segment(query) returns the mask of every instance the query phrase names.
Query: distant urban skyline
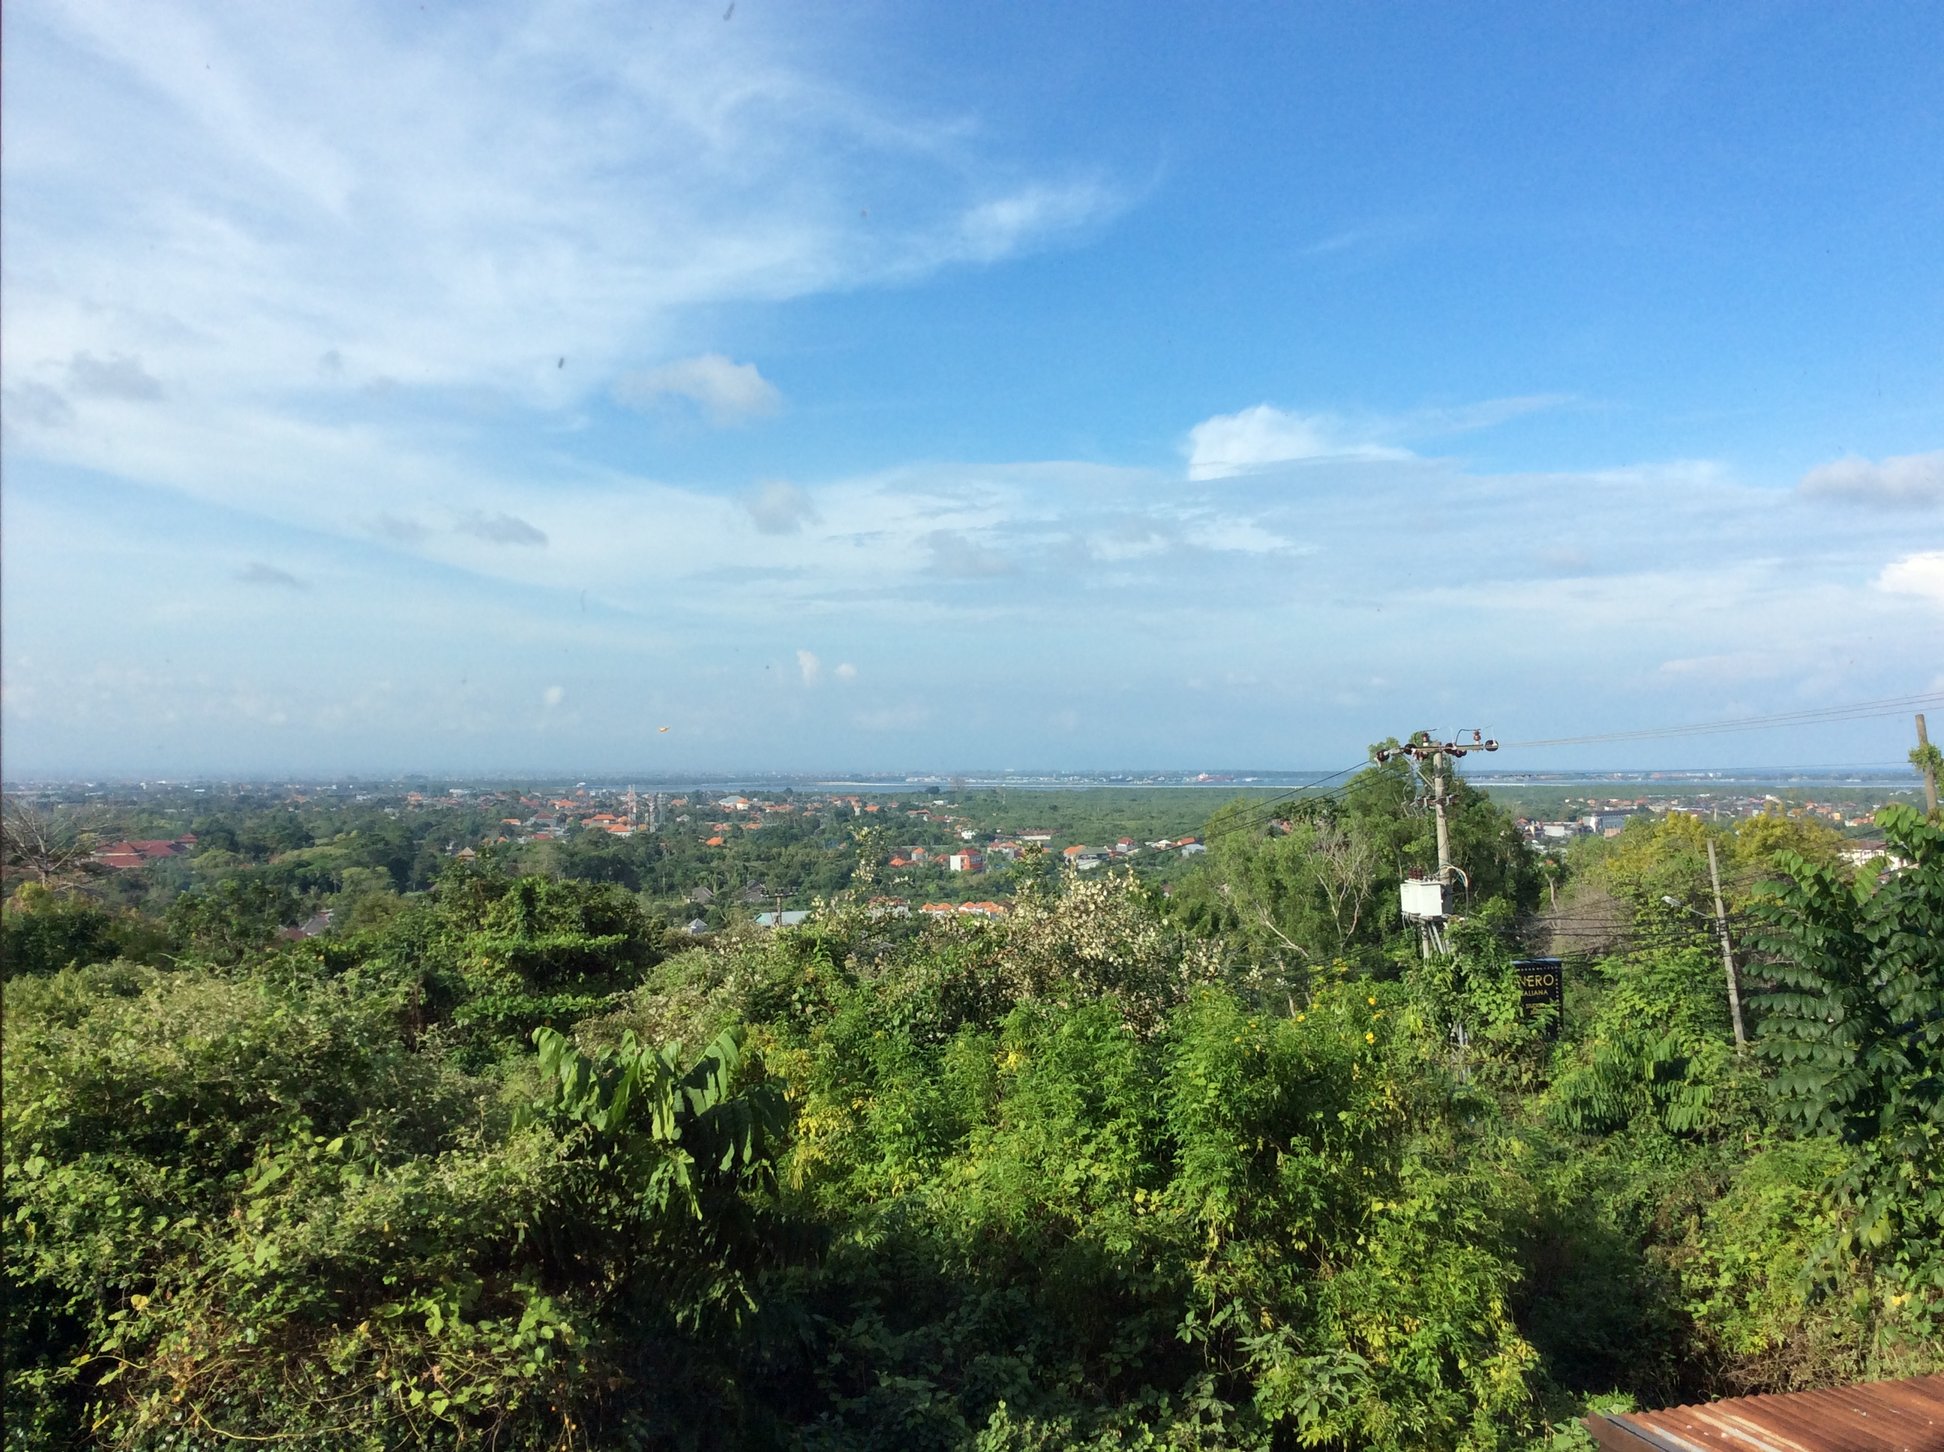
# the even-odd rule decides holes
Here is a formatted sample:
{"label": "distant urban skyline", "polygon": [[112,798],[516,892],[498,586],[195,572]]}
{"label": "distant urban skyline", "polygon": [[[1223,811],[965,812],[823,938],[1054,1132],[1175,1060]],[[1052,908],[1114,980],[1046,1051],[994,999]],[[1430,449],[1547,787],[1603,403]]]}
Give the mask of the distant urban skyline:
{"label": "distant urban skyline", "polygon": [[[1195,13],[1101,3],[1036,8],[548,3],[302,8],[20,0],[0,13],[4,270],[0,270],[0,765],[8,776],[469,772],[875,769],[973,759],[1066,768],[1135,761],[1349,762],[1371,741],[1432,724],[1536,741],[1944,691],[1943,33],[1927,5],[1514,6],[1476,12],[1242,5]],[[1896,763],[1911,746],[1909,713],[1682,743],[1683,766]],[[1534,749],[1522,763],[1656,765],[1666,744]]]}
{"label": "distant urban skyline", "polygon": [[[633,787],[652,792],[784,784],[888,793],[917,788],[972,791],[1127,786],[1219,790],[1227,787],[1271,791],[1303,787],[1314,778],[1343,779],[1343,768],[1327,773],[1321,768],[1207,768],[1207,780],[1193,779],[1199,769],[1113,768],[1005,772],[975,767],[934,767],[871,773],[729,770],[657,776],[623,769],[591,772],[454,772],[420,771],[302,775],[136,777],[111,775],[9,779],[10,787],[31,782],[71,786],[87,784],[165,788],[213,785],[347,788],[440,782],[456,788],[575,784],[617,793]],[[1481,770],[1460,763],[1457,772],[1483,785],[1584,784],[1647,785],[1657,781],[1696,785],[1769,783],[1791,779],[1837,786],[1849,779],[1874,787],[1920,789],[1921,781],[1906,763],[1889,762],[1852,767],[1669,766],[1630,768],[1592,766],[1529,771]]]}

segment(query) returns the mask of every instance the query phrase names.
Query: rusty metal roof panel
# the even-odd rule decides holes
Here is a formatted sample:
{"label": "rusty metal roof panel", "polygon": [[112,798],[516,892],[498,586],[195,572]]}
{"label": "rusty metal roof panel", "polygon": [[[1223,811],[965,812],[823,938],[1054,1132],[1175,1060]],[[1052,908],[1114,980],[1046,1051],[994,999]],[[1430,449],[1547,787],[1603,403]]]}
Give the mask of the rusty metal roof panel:
{"label": "rusty metal roof panel", "polygon": [[1944,1452],[1944,1374],[1860,1384],[1808,1392],[1750,1396],[1657,1411],[1588,1417],[1585,1422],[1600,1447],[1611,1452]]}

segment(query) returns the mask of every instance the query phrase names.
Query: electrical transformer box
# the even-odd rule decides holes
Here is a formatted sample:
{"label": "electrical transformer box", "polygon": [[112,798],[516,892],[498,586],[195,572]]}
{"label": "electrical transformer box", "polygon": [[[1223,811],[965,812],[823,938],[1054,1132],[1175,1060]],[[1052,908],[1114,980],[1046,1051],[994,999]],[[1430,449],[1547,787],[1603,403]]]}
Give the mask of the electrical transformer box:
{"label": "electrical transformer box", "polygon": [[1450,916],[1450,889],[1448,884],[1432,880],[1406,880],[1401,885],[1401,907],[1405,917],[1415,919],[1440,919]]}

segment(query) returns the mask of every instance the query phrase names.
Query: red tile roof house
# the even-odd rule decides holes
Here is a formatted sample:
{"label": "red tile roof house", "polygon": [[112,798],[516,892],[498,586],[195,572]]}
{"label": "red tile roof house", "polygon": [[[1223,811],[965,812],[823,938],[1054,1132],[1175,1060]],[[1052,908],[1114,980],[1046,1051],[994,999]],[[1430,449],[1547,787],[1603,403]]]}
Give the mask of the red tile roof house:
{"label": "red tile roof house", "polygon": [[196,839],[192,833],[181,838],[169,840],[148,839],[119,841],[94,853],[94,860],[114,870],[128,870],[141,867],[150,861],[182,855],[194,846]]}

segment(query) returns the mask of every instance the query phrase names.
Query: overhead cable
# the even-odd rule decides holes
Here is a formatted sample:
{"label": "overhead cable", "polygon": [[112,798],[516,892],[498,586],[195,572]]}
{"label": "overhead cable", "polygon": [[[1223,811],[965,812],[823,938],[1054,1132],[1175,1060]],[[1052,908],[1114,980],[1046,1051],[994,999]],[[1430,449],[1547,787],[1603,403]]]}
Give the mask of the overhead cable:
{"label": "overhead cable", "polygon": [[1890,716],[1929,706],[1944,705],[1944,691],[1797,711],[1674,726],[1640,728],[1570,737],[1501,742],[1504,748],[1532,748],[1591,744],[1792,727]]}

